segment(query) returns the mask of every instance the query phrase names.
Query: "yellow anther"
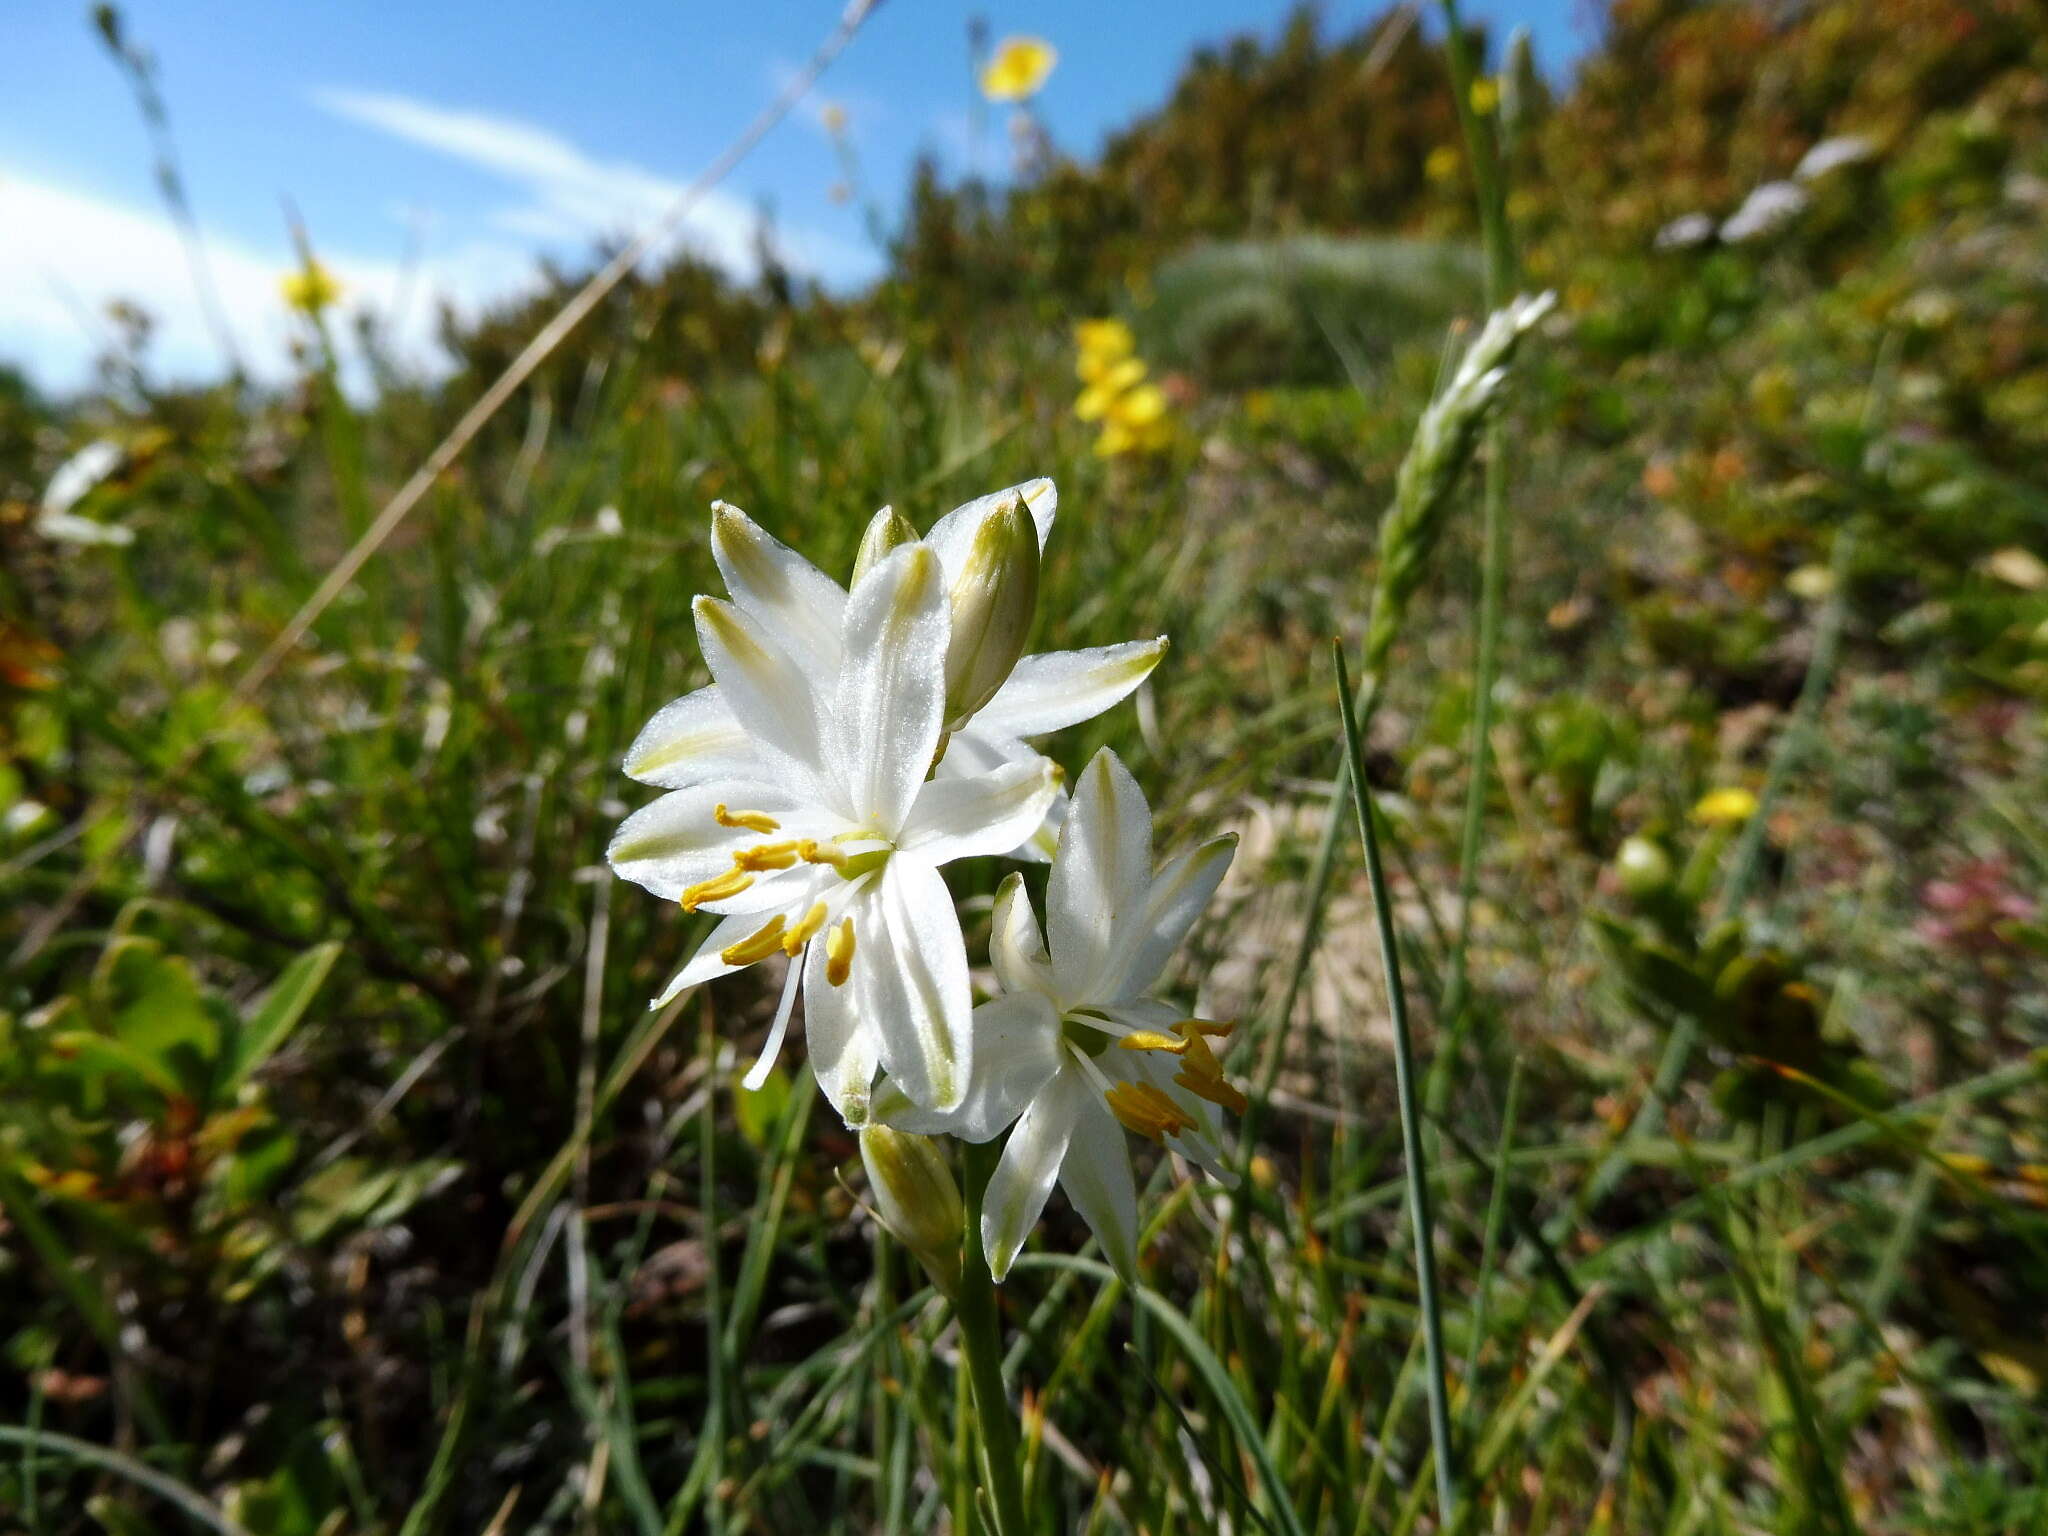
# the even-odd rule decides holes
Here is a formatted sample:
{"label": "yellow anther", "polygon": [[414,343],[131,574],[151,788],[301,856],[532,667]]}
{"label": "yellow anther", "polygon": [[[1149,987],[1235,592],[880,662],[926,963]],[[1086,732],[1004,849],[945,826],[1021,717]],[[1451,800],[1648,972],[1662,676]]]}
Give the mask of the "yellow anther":
{"label": "yellow anther", "polygon": [[811,839],[803,839],[795,845],[798,857],[809,863],[830,865],[843,871],[849,857],[842,849],[823,844]]}
{"label": "yellow anther", "polygon": [[745,871],[783,870],[792,867],[799,859],[801,845],[794,841],[761,843],[737,852],[733,855],[735,868]]}
{"label": "yellow anther", "polygon": [[1217,1072],[1201,1072],[1189,1066],[1176,1075],[1173,1082],[1199,1097],[1239,1115],[1243,1115],[1249,1106],[1246,1096]]}
{"label": "yellow anther", "polygon": [[826,904],[821,901],[814,904],[806,915],[782,936],[782,946],[786,954],[792,958],[796,957],[815,934],[824,926],[827,915]]}
{"label": "yellow anther", "polygon": [[1162,1144],[1164,1137],[1192,1127],[1193,1123],[1163,1091],[1152,1085],[1121,1081],[1109,1089],[1105,1097],[1107,1105],[1122,1123],[1132,1131]]}
{"label": "yellow anther", "polygon": [[753,876],[742,869],[737,868],[687,887],[679,899],[684,911],[694,913],[702,903],[727,899],[746,890],[754,883]]}
{"label": "yellow anther", "polygon": [[835,987],[843,985],[848,978],[855,949],[855,933],[852,918],[847,916],[834,926],[826,940],[827,963],[826,974],[828,982]]}
{"label": "yellow anther", "polygon": [[720,957],[725,964],[736,966],[750,965],[766,957],[781,946],[785,919],[778,913],[759,929],[747,937],[721,950]]}
{"label": "yellow anther", "polygon": [[1241,1116],[1247,1110],[1248,1102],[1244,1094],[1225,1079],[1219,1062],[1208,1042],[1210,1037],[1228,1037],[1236,1025],[1191,1018],[1176,1023],[1174,1030],[1188,1045],[1182,1069],[1175,1077],[1175,1083],[1207,1101]]}
{"label": "yellow anther", "polygon": [[1153,1031],[1137,1031],[1121,1039],[1119,1043],[1122,1049],[1137,1051],[1160,1051],[1181,1055],[1189,1050],[1189,1041]]}
{"label": "yellow anther", "polygon": [[765,834],[779,830],[780,822],[762,812],[744,810],[732,813],[724,803],[715,806],[714,817],[719,825],[730,828],[741,828]]}

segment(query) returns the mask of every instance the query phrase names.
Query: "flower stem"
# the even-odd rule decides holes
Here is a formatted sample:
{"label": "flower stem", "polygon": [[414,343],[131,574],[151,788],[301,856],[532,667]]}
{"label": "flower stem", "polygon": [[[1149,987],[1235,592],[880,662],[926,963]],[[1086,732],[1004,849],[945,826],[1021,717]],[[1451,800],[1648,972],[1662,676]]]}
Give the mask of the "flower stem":
{"label": "flower stem", "polygon": [[1456,1516],[1457,1503],[1440,1299],[1433,1244],[1433,1229],[1411,1034],[1391,907],[1362,757],[1361,739],[1341,642],[1333,641],[1340,707],[1344,724],[1352,796],[1365,852],[1395,1040],[1396,1083],[1424,1334],[1430,1427],[1441,1524],[1448,1529]]}
{"label": "flower stem", "polygon": [[1002,1378],[1002,1343],[993,1282],[981,1241],[981,1215],[984,1193],[999,1154],[998,1145],[965,1145],[965,1223],[959,1293],[955,1306],[963,1354],[967,1364],[979,1429],[986,1486],[993,1509],[997,1536],[1027,1536],[1029,1526],[1026,1518],[1018,1430]]}

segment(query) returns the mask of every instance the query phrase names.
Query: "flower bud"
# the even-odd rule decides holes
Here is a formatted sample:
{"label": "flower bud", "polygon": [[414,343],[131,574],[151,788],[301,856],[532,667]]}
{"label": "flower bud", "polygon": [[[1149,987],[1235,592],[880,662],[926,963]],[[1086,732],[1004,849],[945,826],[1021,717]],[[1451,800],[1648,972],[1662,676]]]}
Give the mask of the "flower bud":
{"label": "flower bud", "polygon": [[869,1125],[859,1132],[861,1155],[881,1218],[889,1230],[917,1257],[936,1287],[950,1299],[957,1293],[965,1217],[962,1201],[947,1161],[934,1138],[896,1131],[882,1125]]}
{"label": "flower bud", "polygon": [[1000,689],[1023,652],[1035,613],[1039,572],[1039,546],[1035,523],[1020,497],[989,510],[975,531],[962,568],[951,573],[951,629],[946,661],[945,729],[958,729]]}
{"label": "flower bud", "polygon": [[1615,870],[1624,891],[1635,900],[1645,900],[1661,894],[1671,885],[1674,871],[1669,857],[1656,841],[1637,835],[1628,837],[1622,844],[1615,860]]}
{"label": "flower bud", "polygon": [[914,526],[891,506],[884,506],[872,518],[860,542],[853,571],[852,582],[857,585],[863,575],[897,547],[916,541],[918,536]]}

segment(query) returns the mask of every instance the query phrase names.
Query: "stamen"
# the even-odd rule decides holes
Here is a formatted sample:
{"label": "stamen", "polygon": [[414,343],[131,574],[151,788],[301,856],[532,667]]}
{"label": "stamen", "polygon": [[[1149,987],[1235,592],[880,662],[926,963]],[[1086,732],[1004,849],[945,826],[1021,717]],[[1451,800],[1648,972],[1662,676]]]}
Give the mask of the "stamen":
{"label": "stamen", "polygon": [[1189,1049],[1190,1041],[1154,1031],[1140,1030],[1125,1036],[1119,1043],[1122,1049],[1138,1051],[1161,1051],[1176,1055],[1185,1054]]}
{"label": "stamen", "polygon": [[1248,1100],[1242,1092],[1221,1076],[1220,1072],[1211,1073],[1198,1071],[1195,1067],[1186,1067],[1174,1077],[1173,1081],[1198,1097],[1241,1116],[1248,1110]]}
{"label": "stamen", "polygon": [[841,919],[826,938],[827,959],[826,974],[828,982],[835,987],[843,985],[848,979],[855,950],[855,931],[851,916]]}
{"label": "stamen", "polygon": [[1108,1107],[1126,1127],[1163,1145],[1165,1137],[1194,1127],[1194,1122],[1161,1090],[1149,1084],[1123,1082],[1114,1086],[1105,1097]]}
{"label": "stamen", "polygon": [[753,934],[719,951],[721,960],[728,965],[743,966],[754,964],[781,947],[785,919],[778,913]]}
{"label": "stamen", "polygon": [[795,845],[797,855],[806,862],[816,864],[827,864],[843,872],[849,857],[842,849],[823,844],[811,839],[803,839]]}
{"label": "stamen", "polygon": [[694,913],[702,903],[727,899],[748,889],[754,882],[753,876],[742,869],[736,868],[686,888],[679,899],[684,912]]}
{"label": "stamen", "polygon": [[790,868],[797,862],[802,846],[796,841],[761,843],[733,854],[735,868],[746,871],[780,870]]}
{"label": "stamen", "polygon": [[1176,1024],[1173,1029],[1188,1045],[1182,1069],[1174,1078],[1174,1082],[1200,1098],[1242,1116],[1248,1108],[1247,1097],[1224,1077],[1220,1063],[1208,1043],[1209,1036],[1226,1037],[1235,1026],[1191,1018]]}
{"label": "stamen", "polygon": [[782,944],[785,953],[792,958],[796,957],[810,940],[825,924],[827,917],[827,906],[822,900],[814,904],[806,915],[783,935]]}
{"label": "stamen", "polygon": [[719,825],[730,828],[741,828],[765,834],[779,830],[780,823],[765,813],[754,811],[731,812],[725,804],[721,803],[715,807],[714,818]]}

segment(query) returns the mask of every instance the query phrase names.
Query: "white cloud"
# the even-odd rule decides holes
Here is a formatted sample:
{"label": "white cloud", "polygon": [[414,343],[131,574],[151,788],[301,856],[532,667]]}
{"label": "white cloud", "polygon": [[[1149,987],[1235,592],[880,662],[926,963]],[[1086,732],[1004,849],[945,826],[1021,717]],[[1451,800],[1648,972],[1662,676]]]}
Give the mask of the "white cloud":
{"label": "white cloud", "polygon": [[[219,377],[226,363],[198,295],[180,235],[164,213],[0,170],[0,333],[0,359],[21,364],[44,387],[61,392],[89,383],[93,360],[108,342],[107,307],[116,300],[136,305],[153,319],[149,365],[154,376],[184,380]],[[344,284],[343,314],[362,306],[383,317],[410,283],[411,298],[397,318],[392,343],[407,365],[430,369],[440,362],[430,334],[441,301],[466,314],[533,282],[532,258],[513,246],[477,243],[423,260],[410,275],[396,261],[322,249],[322,259]],[[280,298],[279,283],[297,261],[283,229],[272,243],[261,246],[202,230],[207,262],[226,325],[251,372],[268,381],[288,377],[294,320]]]}
{"label": "white cloud", "polygon": [[[666,214],[683,195],[688,184],[625,162],[597,160],[552,131],[511,118],[451,109],[391,94],[328,89],[315,92],[314,101],[334,114],[494,174],[520,188],[529,200],[494,212],[491,222],[500,230],[544,242],[585,246],[595,237],[632,235]],[[724,187],[702,193],[685,221],[679,242],[742,281],[757,277],[758,211]],[[874,259],[862,248],[810,230],[777,230],[774,237],[781,260],[801,273],[826,278],[844,278],[872,268]]]}

